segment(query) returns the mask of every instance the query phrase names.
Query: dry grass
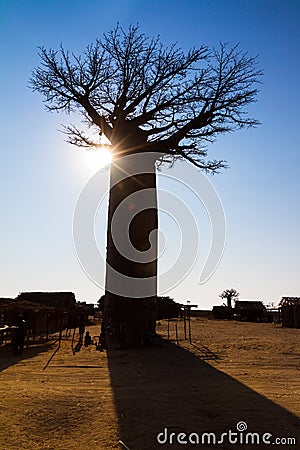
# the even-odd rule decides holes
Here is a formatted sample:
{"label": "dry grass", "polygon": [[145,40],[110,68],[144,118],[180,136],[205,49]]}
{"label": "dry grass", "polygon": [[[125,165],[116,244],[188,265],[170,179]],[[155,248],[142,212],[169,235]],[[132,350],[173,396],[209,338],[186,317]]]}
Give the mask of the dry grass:
{"label": "dry grass", "polygon": [[[94,346],[82,349],[73,356],[70,341],[64,341],[47,368],[43,370],[58,345],[26,349],[22,358],[17,358],[6,351],[0,350],[0,406],[1,410],[0,429],[0,450],[96,450],[121,449],[119,438],[132,450],[154,450],[158,448],[195,448],[195,446],[169,445],[163,446],[156,444],[156,435],[165,427],[180,432],[224,431],[244,419],[254,431],[265,431],[282,436],[295,436],[299,430],[300,402],[299,340],[300,330],[284,329],[274,324],[258,324],[192,319],[192,344],[180,339],[179,345],[164,343],[157,347],[141,350],[98,352]],[[164,337],[167,332],[167,324],[164,320],[158,327],[158,332]],[[182,322],[178,322],[179,338],[183,336]],[[91,335],[98,334],[99,327],[90,327]],[[175,337],[173,321],[171,327],[171,338]],[[225,445],[214,448],[233,448]]]}

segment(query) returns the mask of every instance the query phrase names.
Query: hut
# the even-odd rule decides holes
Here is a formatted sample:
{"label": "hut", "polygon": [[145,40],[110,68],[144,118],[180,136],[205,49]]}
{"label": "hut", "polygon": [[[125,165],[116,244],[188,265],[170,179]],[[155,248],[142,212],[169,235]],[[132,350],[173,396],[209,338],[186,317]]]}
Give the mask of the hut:
{"label": "hut", "polygon": [[28,332],[28,336],[34,337],[45,335],[47,339],[49,335],[64,329],[78,328],[80,318],[83,317],[86,324],[88,321],[89,309],[87,305],[76,303],[75,295],[71,292],[28,292],[20,293],[15,299],[7,298],[0,298],[0,328],[6,326],[11,326],[15,325],[19,314],[22,314],[27,324]]}
{"label": "hut", "polygon": [[257,301],[237,300],[235,303],[234,313],[234,317],[238,320],[252,322],[267,322],[267,315],[266,308],[261,301]]}
{"label": "hut", "polygon": [[57,311],[56,318],[59,317],[60,327],[65,328],[71,328],[78,327],[78,323],[80,316],[84,316],[85,323],[88,323],[89,307],[85,304],[76,302],[75,296],[73,292],[27,292],[23,293],[20,293],[16,299],[16,301],[21,302],[27,301],[54,308]]}
{"label": "hut", "polygon": [[228,308],[228,306],[226,305],[215,305],[214,307],[213,305],[212,313],[213,319],[220,320],[228,320],[232,318],[232,309]]}
{"label": "hut", "polygon": [[157,299],[157,320],[159,320],[171,318],[176,318],[180,316],[180,313],[182,305],[174,301],[174,299],[173,299],[168,296],[158,296]]}
{"label": "hut", "polygon": [[283,327],[300,328],[300,297],[282,297],[279,306],[281,313],[282,325]]}

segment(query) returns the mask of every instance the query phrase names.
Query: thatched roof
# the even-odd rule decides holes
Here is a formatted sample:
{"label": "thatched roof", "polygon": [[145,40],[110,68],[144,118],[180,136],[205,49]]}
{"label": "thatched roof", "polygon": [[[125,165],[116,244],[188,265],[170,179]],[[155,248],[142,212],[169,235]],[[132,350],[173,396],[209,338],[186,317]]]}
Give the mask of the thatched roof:
{"label": "thatched roof", "polygon": [[46,312],[55,311],[69,311],[74,309],[83,311],[88,310],[88,306],[83,304],[76,303],[75,295],[71,292],[28,292],[19,294],[16,298],[0,298],[0,311],[7,310],[31,310],[37,312],[42,311]]}
{"label": "thatched roof", "polygon": [[295,305],[293,306],[299,305],[300,307],[300,297],[282,297],[280,303],[279,302],[279,307],[280,307],[288,305]]}
{"label": "thatched roof", "polygon": [[68,308],[76,304],[75,294],[71,292],[26,292],[24,293],[20,293],[16,299],[18,301],[27,301],[57,308]]}
{"label": "thatched roof", "polygon": [[0,298],[0,310],[11,310],[18,309],[25,310],[33,310],[37,312],[40,311],[53,311],[56,309],[53,307],[33,302],[22,300],[7,298]]}
{"label": "thatched roof", "polygon": [[266,309],[262,302],[260,301],[249,301],[237,300],[235,303],[235,307],[236,309],[245,310],[264,310]]}

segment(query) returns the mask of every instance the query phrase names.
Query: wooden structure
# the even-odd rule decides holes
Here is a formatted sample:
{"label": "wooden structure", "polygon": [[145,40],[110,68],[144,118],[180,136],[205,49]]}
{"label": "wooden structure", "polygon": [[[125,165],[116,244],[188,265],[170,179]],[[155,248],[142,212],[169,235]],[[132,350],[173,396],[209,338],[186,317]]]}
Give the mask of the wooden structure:
{"label": "wooden structure", "polygon": [[282,297],[281,301],[280,302],[279,307],[281,311],[282,325],[283,327],[300,328],[300,297]]}
{"label": "wooden structure", "polygon": [[225,320],[231,320],[233,319],[241,321],[256,322],[267,322],[268,320],[267,311],[265,305],[261,301],[243,300],[235,300],[235,308],[230,308],[226,305],[214,306],[212,310],[212,314],[214,319]]}
{"label": "wooden structure", "polygon": [[238,320],[244,321],[255,322],[267,322],[267,315],[266,308],[261,301],[254,301],[248,300],[250,301],[237,300],[235,303],[234,314],[234,318]]}
{"label": "wooden structure", "polygon": [[183,310],[184,330],[184,336],[186,340],[187,338],[187,332],[188,334],[189,342],[192,343],[191,324],[191,308],[196,308],[199,306],[197,305],[193,305],[188,302],[188,304],[187,305],[183,305]]}
{"label": "wooden structure", "polygon": [[0,328],[4,328],[1,333],[2,342],[9,338],[11,334],[7,328],[16,325],[18,316],[23,315],[27,325],[27,338],[31,337],[34,341],[36,337],[44,337],[48,339],[50,335],[58,332],[64,329],[69,329],[78,327],[80,317],[84,317],[85,324],[88,321],[89,309],[86,305],[76,303],[75,295],[71,292],[29,292],[20,294],[15,299],[7,298],[0,298]]}
{"label": "wooden structure", "polygon": [[212,313],[213,319],[220,320],[229,320],[231,317],[232,312],[228,307],[227,305],[215,305],[214,307],[213,305]]}
{"label": "wooden structure", "polygon": [[8,342],[11,342],[13,333],[13,329],[16,327],[10,327],[6,325],[2,327],[0,327],[0,347],[4,344]]}

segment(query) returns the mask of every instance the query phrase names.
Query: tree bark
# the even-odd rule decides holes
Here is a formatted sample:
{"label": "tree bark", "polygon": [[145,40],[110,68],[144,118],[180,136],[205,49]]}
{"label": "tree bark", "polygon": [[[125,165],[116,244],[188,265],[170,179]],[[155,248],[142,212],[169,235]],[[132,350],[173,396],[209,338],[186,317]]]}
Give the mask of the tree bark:
{"label": "tree bark", "polygon": [[227,305],[230,310],[232,310],[232,298],[231,297],[227,297]]}
{"label": "tree bark", "polygon": [[106,282],[104,318],[108,340],[118,346],[125,347],[145,345],[149,342],[151,334],[155,332],[157,307],[157,235],[158,223],[155,158],[145,152],[120,157],[111,164],[110,185],[110,193],[108,213]]}

